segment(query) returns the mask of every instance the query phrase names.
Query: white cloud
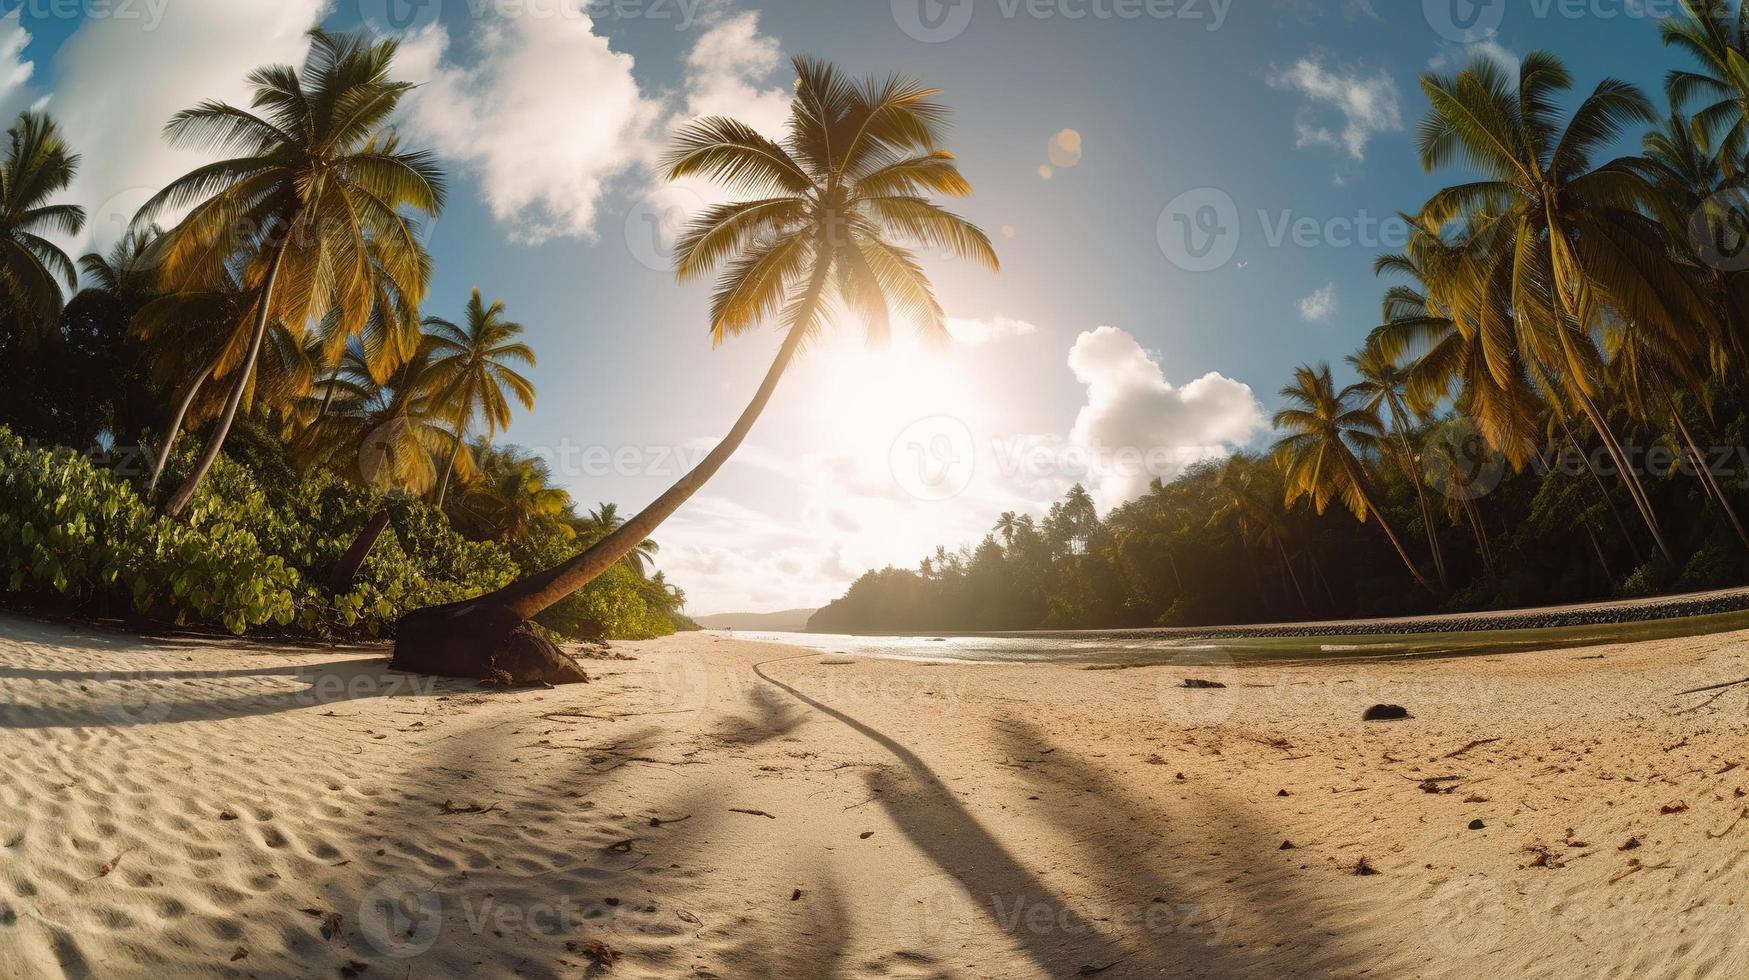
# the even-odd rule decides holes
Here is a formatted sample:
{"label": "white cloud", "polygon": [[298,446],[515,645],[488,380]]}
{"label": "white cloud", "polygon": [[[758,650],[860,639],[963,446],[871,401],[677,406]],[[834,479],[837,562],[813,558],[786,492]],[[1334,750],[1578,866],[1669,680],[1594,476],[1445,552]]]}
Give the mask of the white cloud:
{"label": "white cloud", "polygon": [[1440,49],[1428,64],[1429,69],[1434,71],[1459,70],[1466,68],[1478,58],[1485,58],[1493,62],[1512,77],[1516,77],[1520,69],[1521,60],[1517,54],[1500,43],[1496,31],[1490,30],[1482,40],[1467,44],[1442,44]]}
{"label": "white cloud", "polygon": [[0,108],[9,120],[27,98],[27,86],[34,72],[34,63],[22,59],[23,50],[30,43],[31,35],[20,25],[21,8],[16,8],[11,13],[0,17]]}
{"label": "white cloud", "polygon": [[1321,323],[1330,321],[1336,313],[1338,307],[1335,284],[1332,282],[1296,302],[1300,316],[1308,322]]}
{"label": "white cloud", "polygon": [[430,144],[445,158],[461,163],[476,176],[491,212],[519,242],[536,243],[558,236],[591,236],[598,204],[606,184],[630,170],[641,158],[640,142],[658,114],[659,105],[642,94],[634,77],[632,56],[611,50],[607,39],[595,33],[592,19],[580,13],[570,17],[490,16],[483,21],[470,65],[455,63],[446,31],[435,23],[408,37],[399,74],[422,85],[409,106],[408,129],[416,139]]}
{"label": "white cloud", "polygon": [[1247,443],[1265,426],[1264,410],[1248,386],[1213,372],[1177,388],[1167,381],[1161,367],[1127,332],[1108,325],[1080,335],[1069,353],[1068,364],[1078,381],[1087,386],[1087,399],[1072,428],[1069,441],[1089,460],[1088,487],[1101,507],[1110,508],[1141,495],[1155,475],[1168,479],[1196,460],[1220,456]]}
{"label": "white cloud", "polygon": [[789,88],[767,83],[783,62],[779,41],[760,33],[757,13],[721,14],[701,31],[685,59],[685,76],[678,92],[666,95],[638,81],[632,56],[613,50],[588,16],[488,15],[469,64],[459,63],[445,29],[433,24],[406,38],[400,74],[423,85],[411,103],[409,131],[477,176],[491,212],[516,240],[534,244],[559,236],[593,237],[605,193],[619,180],[641,201],[637,213],[627,219],[628,236],[637,222],[655,219],[660,241],[635,243],[640,260],[663,265],[666,248],[692,211],[727,198],[721,187],[701,178],[669,183],[656,178],[655,168],[670,133],[686,122],[704,115],[730,115],[771,136],[781,136],[790,101]]}
{"label": "white cloud", "polygon": [[947,331],[956,344],[972,347],[982,346],[1011,338],[1035,335],[1038,329],[1033,323],[999,315],[978,319],[947,318]]}
{"label": "white cloud", "polygon": [[[1297,147],[1324,146],[1344,152],[1355,162],[1363,161],[1368,143],[1377,134],[1403,130],[1403,120],[1396,83],[1385,69],[1369,75],[1357,67],[1326,68],[1320,55],[1311,55],[1268,78],[1271,87],[1297,92],[1309,101],[1296,115]],[[1338,129],[1333,116],[1340,115],[1342,122]]]}
{"label": "white cloud", "polygon": [[90,225],[81,240],[67,243],[73,248],[102,247],[117,238],[143,201],[170,181],[213,157],[209,153],[169,148],[160,132],[172,114],[209,98],[247,106],[249,97],[248,72],[268,63],[302,64],[308,46],[304,33],[328,10],[327,0],[180,0],[163,6],[157,19],[120,17],[88,18],[63,44],[54,58],[52,94],[47,106],[82,159],[70,197],[90,212]]}

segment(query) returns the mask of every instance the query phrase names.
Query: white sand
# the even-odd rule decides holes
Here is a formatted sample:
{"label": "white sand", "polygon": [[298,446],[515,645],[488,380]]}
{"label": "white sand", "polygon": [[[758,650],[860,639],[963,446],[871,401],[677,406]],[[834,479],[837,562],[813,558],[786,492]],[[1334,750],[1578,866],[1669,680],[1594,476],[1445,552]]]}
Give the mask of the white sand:
{"label": "white sand", "polygon": [[[0,617],[0,976],[446,977],[1065,977],[1108,966],[1099,976],[1742,976],[1749,972],[1749,862],[1749,797],[1749,688],[1676,698],[1679,689],[1749,676],[1745,635],[1437,662],[1200,671],[1228,689],[1190,692],[1172,667],[1119,671],[855,661],[705,635],[618,646],[638,660],[600,663],[590,686],[498,694],[385,672],[379,650],[280,650],[239,643],[148,640]],[[1409,722],[1362,725],[1359,713],[1375,701],[1408,705]],[[588,942],[619,951],[611,972],[589,967]],[[1351,873],[1363,856],[1379,874]]]}

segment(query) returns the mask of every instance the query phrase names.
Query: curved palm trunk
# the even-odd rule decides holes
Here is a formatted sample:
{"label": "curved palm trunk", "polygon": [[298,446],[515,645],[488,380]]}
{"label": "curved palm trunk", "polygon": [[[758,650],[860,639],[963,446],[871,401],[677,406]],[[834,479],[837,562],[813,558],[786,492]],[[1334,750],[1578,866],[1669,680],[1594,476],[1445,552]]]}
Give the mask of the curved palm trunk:
{"label": "curved palm trunk", "polygon": [[1356,476],[1356,488],[1369,514],[1377,520],[1404,564],[1419,585],[1431,594],[1438,595],[1437,591],[1415,564],[1407,552],[1395,531],[1380,509],[1375,506],[1360,479]]}
{"label": "curved palm trunk", "polygon": [[1476,541],[1479,554],[1483,561],[1485,573],[1490,577],[1494,577],[1496,570],[1495,557],[1492,551],[1491,542],[1474,501],[1466,498],[1463,503],[1466,517]]}
{"label": "curved palm trunk", "polygon": [[1667,563],[1674,565],[1675,561],[1654,510],[1637,475],[1628,462],[1613,433],[1595,405],[1586,393],[1575,386],[1575,390],[1586,415],[1615,464],[1621,477],[1654,539],[1658,551]]}
{"label": "curved palm trunk", "polygon": [[465,424],[457,427],[454,444],[446,462],[443,472],[438,485],[434,507],[441,512],[454,468],[464,443],[465,435]]}
{"label": "curved palm trunk", "polygon": [[209,366],[200,373],[189,385],[179,401],[165,434],[163,442],[156,456],[147,487],[148,494],[155,491],[170,456],[187,414],[198,394],[212,373],[213,368]]}
{"label": "curved palm trunk", "polygon": [[1391,411],[1393,426],[1403,453],[1404,471],[1415,490],[1437,579],[1441,591],[1447,591],[1449,587],[1447,572],[1431,509],[1420,475],[1414,466],[1414,456],[1405,426],[1393,400]]}
{"label": "curved palm trunk", "polygon": [[391,520],[390,510],[384,506],[364,527],[330,572],[326,585],[329,594],[338,595],[350,592],[358,572]]}
{"label": "curved palm trunk", "polygon": [[[565,683],[588,680],[576,664],[526,627],[527,621],[592,581],[630,553],[691,497],[727,462],[759,418],[800,346],[804,332],[792,327],[755,395],[724,439],[695,467],[656,500],[597,543],[562,564],[481,597],[455,604],[418,610],[400,621],[392,668],[449,676],[488,677],[501,670],[515,683]],[[801,326],[812,322],[831,263],[818,262],[803,298],[805,314],[795,321]]]}
{"label": "curved palm trunk", "polygon": [[1284,566],[1301,605],[1302,611],[1309,612],[1310,607],[1305,593],[1288,553],[1282,540],[1277,536],[1276,543]]}
{"label": "curved palm trunk", "polygon": [[282,244],[277,249],[264,281],[251,342],[216,429],[197,461],[194,470],[165,505],[164,512],[171,517],[178,517],[192,499],[200,484],[214,463],[233,423],[244,394],[253,376],[266,333],[275,286],[287,246]]}
{"label": "curved palm trunk", "polygon": [[1557,414],[1557,418],[1567,439],[1581,459],[1620,533],[1633,555],[1636,566],[1644,563],[1644,558],[1613,499],[1588,455],[1566,422],[1565,418]]}
{"label": "curved palm trunk", "polygon": [[1661,392],[1677,428],[1696,467],[1698,477],[1726,516],[1745,549],[1749,549],[1749,537],[1737,514],[1711,470],[1707,457],[1699,447],[1683,419],[1677,404],[1667,388],[1662,388]]}

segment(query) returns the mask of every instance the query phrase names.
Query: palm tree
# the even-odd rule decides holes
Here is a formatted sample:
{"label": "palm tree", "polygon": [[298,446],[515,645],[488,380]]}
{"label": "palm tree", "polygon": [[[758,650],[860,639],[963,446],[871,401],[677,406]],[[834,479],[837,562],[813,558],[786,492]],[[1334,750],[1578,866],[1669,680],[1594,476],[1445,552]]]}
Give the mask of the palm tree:
{"label": "palm tree", "polygon": [[491,447],[478,439],[471,450],[478,469],[478,477],[464,484],[461,492],[451,502],[451,511],[460,526],[467,528],[473,536],[508,542],[524,539],[540,528],[549,528],[562,537],[575,537],[576,530],[568,520],[572,504],[569,494],[551,484],[551,476],[544,462],[513,447]]}
{"label": "palm tree", "polygon": [[[1516,83],[1485,57],[1455,76],[1423,75],[1420,83],[1432,106],[1417,137],[1422,165],[1431,172],[1461,157],[1482,173],[1483,179],[1442,190],[1429,201],[1420,216],[1423,227],[1438,228],[1459,217],[1471,218],[1470,260],[1475,270],[1478,327],[1496,349],[1517,346],[1537,385],[1584,414],[1609,452],[1666,562],[1675,562],[1647,495],[1597,404],[1602,360],[1594,335],[1606,310],[1679,346],[1694,344],[1693,322],[1706,321],[1706,303],[1669,256],[1657,215],[1670,227],[1682,222],[1634,169],[1619,162],[1593,168],[1591,156],[1615,143],[1628,123],[1654,121],[1652,105],[1635,86],[1609,78],[1600,83],[1563,124],[1558,115],[1557,96],[1573,86],[1572,75],[1554,55],[1539,51],[1525,56]],[[1509,367],[1490,361],[1497,378]]]}
{"label": "palm tree", "polygon": [[[1447,419],[1428,430],[1421,446],[1422,467],[1431,482],[1445,487],[1462,488],[1472,473],[1476,461],[1461,450],[1464,440],[1471,433],[1464,420]],[[1474,494],[1466,492],[1451,492],[1446,494],[1444,508],[1448,517],[1453,520],[1462,517],[1471,529],[1486,575],[1492,577],[1496,570],[1496,557]]]}
{"label": "palm tree", "polygon": [[[468,604],[415,614],[403,621],[397,643],[397,661],[411,667],[476,676],[486,667],[486,655],[520,624],[584,586],[648,537],[717,472],[746,437],[799,349],[820,332],[828,299],[835,295],[846,318],[860,321],[871,343],[886,341],[895,309],[932,342],[946,340],[945,317],[912,246],[938,248],[997,270],[999,263],[988,237],[972,224],[932,203],[930,194],[965,195],[972,189],[942,145],[947,113],[935,90],[901,77],[853,83],[824,62],[798,57],[788,134],[775,142],[742,122],[717,116],[696,120],[678,133],[665,164],[669,178],[701,176],[718,180],[748,199],[703,210],[675,246],[678,280],[688,283],[723,267],[711,304],[709,334],[716,345],[775,317],[784,332],[776,357],[752,400],[725,437],[694,469],[614,532],[568,561]],[[559,665],[555,675],[573,681],[579,671]]]}
{"label": "palm tree", "polygon": [[1354,405],[1336,392],[1329,365],[1305,366],[1296,369],[1293,382],[1279,392],[1289,405],[1276,413],[1272,424],[1288,434],[1273,447],[1284,473],[1285,501],[1290,504],[1302,497],[1309,497],[1317,514],[1322,515],[1332,497],[1338,498],[1362,524],[1374,516],[1415,581],[1432,594],[1435,590],[1410,557],[1389,522],[1374,503],[1367,487],[1371,476],[1363,458],[1383,437],[1382,423],[1375,414]]}
{"label": "palm tree", "polygon": [[992,529],[1001,535],[1005,548],[1012,548],[1014,537],[1020,527],[1018,515],[1012,511],[1002,513]]}
{"label": "palm tree", "polygon": [[33,345],[56,325],[63,303],[62,281],[70,291],[77,286],[78,274],[71,259],[44,235],[77,235],[84,225],[86,212],[77,205],[49,203],[51,198],[69,187],[80,160],[67,146],[54,120],[41,112],[23,112],[9,130],[6,156],[0,160],[0,297],[10,312],[8,317],[26,345]]}
{"label": "palm tree", "polygon": [[1743,161],[1749,148],[1749,21],[1726,4],[1708,0],[1681,0],[1683,16],[1666,18],[1659,24],[1663,44],[1686,51],[1698,64],[1699,71],[1673,70],[1667,75],[1667,90],[1672,104],[1681,107],[1696,99],[1705,102],[1694,118],[1704,132],[1720,137],[1720,153],[1730,161]]}
{"label": "palm tree", "polygon": [[[1285,515],[1279,507],[1271,507],[1259,491],[1261,464],[1247,453],[1234,453],[1221,468],[1213,485],[1216,507],[1209,518],[1208,527],[1229,522],[1238,528],[1242,542],[1254,542],[1277,550],[1303,610],[1309,608],[1306,595],[1286,549]],[[1280,500],[1280,493],[1271,495]]]}
{"label": "palm tree", "polygon": [[[622,526],[626,519],[619,514],[617,504],[603,501],[598,508],[574,522],[577,535],[587,546],[596,543]],[[658,543],[647,538],[626,554],[623,563],[640,577],[645,577],[651,564],[660,550]]]}
{"label": "palm tree", "polygon": [[435,215],[443,204],[443,182],[429,153],[402,151],[385,128],[410,85],[389,78],[397,42],[328,34],[318,29],[311,32],[311,52],[301,73],[288,66],[269,66],[251,73],[253,111],[209,101],[175,114],[164,133],[174,145],[224,148],[240,155],[200,167],[171,183],[145,204],[135,223],[148,221],[166,208],[195,206],[159,243],[165,281],[195,290],[220,279],[225,269],[241,260],[253,324],[248,348],[233,369],[229,395],[217,427],[185,483],[167,500],[164,511],[174,517],[184,509],[219,453],[247,389],[271,322],[278,321],[300,338],[305,325],[335,315],[333,335],[345,338],[361,334],[392,292],[402,305],[417,306],[429,275],[429,261],[406,211]]}
{"label": "palm tree", "polygon": [[[457,436],[445,424],[442,380],[433,375],[430,346],[413,355],[382,384],[375,382],[363,345],[355,343],[347,351],[340,374],[330,382],[338,390],[327,413],[318,416],[294,442],[294,449],[307,463],[324,462],[361,485],[413,494],[425,494],[437,483],[437,457],[456,441]],[[390,509],[385,505],[365,526],[331,572],[327,588],[337,594],[349,591],[358,571],[390,521]]]}
{"label": "palm tree", "polygon": [[521,324],[505,320],[502,300],[484,306],[479,289],[474,289],[466,309],[464,327],[434,316],[424,320],[431,352],[431,374],[442,395],[442,410],[448,413],[457,435],[436,485],[435,507],[441,508],[471,420],[477,415],[486,423],[485,443],[510,423],[511,411],[506,389],[528,411],[535,407],[535,387],[510,365],[514,362],[533,368],[537,360],[528,345],[516,339],[525,329]]}
{"label": "palm tree", "polygon": [[1360,378],[1342,394],[1345,399],[1351,397],[1360,405],[1382,418],[1388,416],[1390,431],[1395,441],[1389,454],[1397,458],[1400,470],[1414,488],[1439,586],[1442,592],[1449,588],[1444,560],[1430,506],[1418,466],[1418,459],[1409,437],[1407,420],[1409,413],[1407,403],[1408,373],[1401,369],[1376,346],[1368,343],[1359,353],[1347,356],[1346,360]]}

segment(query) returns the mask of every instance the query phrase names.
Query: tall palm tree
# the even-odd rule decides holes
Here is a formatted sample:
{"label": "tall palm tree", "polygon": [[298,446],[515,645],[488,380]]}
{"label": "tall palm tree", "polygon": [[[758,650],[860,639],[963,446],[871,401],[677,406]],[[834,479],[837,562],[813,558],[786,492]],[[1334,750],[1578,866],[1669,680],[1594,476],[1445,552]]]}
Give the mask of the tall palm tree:
{"label": "tall palm tree", "polygon": [[166,209],[194,205],[186,217],[159,240],[164,279],[180,288],[200,288],[217,280],[241,257],[253,324],[248,348],[233,369],[229,395],[217,427],[185,483],[166,501],[165,512],[177,516],[187,505],[221,449],[247,388],[270,323],[277,320],[295,335],[335,314],[333,335],[345,339],[362,333],[387,292],[416,308],[429,276],[429,259],[416,237],[413,213],[435,215],[443,206],[443,181],[429,153],[402,151],[386,127],[410,85],[390,78],[397,42],[311,31],[311,51],[302,72],[283,65],[260,68],[250,75],[253,111],[213,101],[177,113],[164,129],[172,144],[229,150],[239,155],[200,167],[176,180],[146,203],[135,222],[148,221]]}
{"label": "tall palm tree", "polygon": [[507,391],[527,410],[534,410],[536,388],[512,364],[534,367],[537,361],[531,348],[517,339],[526,328],[505,318],[502,300],[485,306],[479,290],[474,289],[465,311],[465,327],[437,317],[426,318],[425,324],[430,350],[432,379],[442,393],[442,411],[448,413],[457,435],[436,485],[435,507],[441,508],[471,420],[478,416],[486,425],[485,443],[510,423],[511,409]]}
{"label": "tall palm tree", "polygon": [[[1229,522],[1238,529],[1242,541],[1276,548],[1303,610],[1310,607],[1286,547],[1285,515],[1280,506],[1271,507],[1260,489],[1262,464],[1248,454],[1235,452],[1220,469],[1213,486],[1216,506],[1208,521],[1210,527]],[[1281,493],[1269,494],[1281,502]]]}
{"label": "tall palm tree", "polygon": [[1014,537],[1020,528],[1019,519],[1016,512],[1009,511],[1001,514],[993,529],[997,533],[1001,536],[1005,547],[1012,548]]}
{"label": "tall palm tree", "polygon": [[1736,163],[1732,169],[1738,169],[1749,149],[1749,21],[1727,4],[1715,0],[1681,0],[1682,16],[1666,17],[1659,25],[1664,45],[1685,51],[1697,64],[1698,70],[1671,70],[1667,76],[1667,92],[1673,104],[1683,107],[1696,100],[1704,103],[1694,117],[1705,132],[1719,137],[1719,146],[1725,158]]}
{"label": "tall palm tree", "polygon": [[1417,583],[1431,593],[1436,591],[1411,558],[1384,514],[1376,507],[1368,487],[1372,475],[1362,457],[1374,449],[1383,436],[1382,424],[1376,415],[1337,394],[1328,363],[1316,367],[1302,366],[1296,369],[1293,382],[1279,392],[1289,405],[1275,414],[1273,426],[1288,433],[1274,448],[1284,473],[1285,499],[1289,504],[1302,497],[1309,497],[1317,514],[1323,514],[1331,498],[1338,498],[1361,523],[1375,517],[1402,561]]}
{"label": "tall palm tree", "polygon": [[[717,179],[747,199],[702,210],[675,246],[678,279],[688,283],[723,267],[711,304],[709,334],[715,345],[775,318],[784,332],[776,357],[751,402],[724,438],[694,469],[616,531],[572,559],[469,604],[405,619],[396,646],[401,662],[476,675],[485,667],[481,639],[501,636],[600,575],[646,538],[715,474],[747,436],[798,351],[821,330],[828,300],[835,295],[846,318],[860,322],[871,342],[885,342],[895,310],[932,342],[946,340],[945,316],[912,246],[937,248],[997,270],[1000,264],[988,237],[974,225],[930,201],[929,194],[964,196],[972,190],[943,144],[947,114],[936,90],[902,77],[854,82],[821,61],[798,57],[794,63],[797,78],[786,137],[774,142],[741,121],[719,117],[701,118],[681,130],[665,163],[669,178],[699,176]],[[470,616],[478,626],[471,630],[457,627]]]}
{"label": "tall palm tree", "polygon": [[[1659,220],[1672,227],[1681,221],[1639,174],[1619,161],[1594,168],[1591,158],[1615,142],[1629,123],[1655,121],[1651,104],[1635,86],[1606,78],[1563,123],[1556,100],[1573,85],[1572,76],[1556,56],[1539,50],[1526,56],[1514,81],[1486,57],[1454,76],[1423,74],[1420,84],[1432,105],[1417,136],[1422,165],[1430,172],[1461,158],[1481,173],[1482,179],[1440,191],[1426,204],[1420,219],[1430,229],[1467,215],[1475,229],[1468,243],[1478,278],[1477,326],[1501,350],[1516,344],[1537,385],[1585,415],[1614,461],[1665,561],[1675,561],[1647,494],[1597,404],[1602,360],[1594,335],[1607,311],[1677,345],[1694,345],[1693,323],[1706,320],[1706,302],[1669,256]],[[1497,376],[1510,367],[1490,361]]]}
{"label": "tall palm tree", "polygon": [[[354,343],[347,351],[340,374],[332,383],[341,390],[332,400],[329,412],[318,415],[296,440],[293,448],[306,463],[323,462],[361,485],[418,495],[429,492],[437,480],[437,457],[447,452],[458,436],[447,425],[441,380],[433,375],[430,347],[422,349],[398,368],[384,384],[376,382],[362,344]],[[390,510],[385,506],[369,521],[333,569],[327,586],[334,594],[349,591],[357,573],[390,520]]]}
{"label": "tall palm tree", "polygon": [[77,205],[49,202],[70,185],[79,163],[52,119],[41,112],[23,112],[9,130],[6,154],[0,161],[0,299],[10,311],[11,328],[30,346],[55,327],[64,299],[61,283],[70,290],[77,287],[78,273],[70,257],[44,235],[76,235],[84,227],[85,211]]}
{"label": "tall palm tree", "polygon": [[1401,471],[1414,488],[1439,586],[1442,591],[1450,588],[1437,530],[1423,482],[1418,457],[1410,440],[1408,428],[1409,409],[1407,403],[1408,373],[1400,368],[1375,345],[1366,344],[1358,354],[1349,355],[1346,360],[1360,378],[1343,393],[1387,422],[1394,441],[1386,440],[1391,449],[1385,454],[1396,458]]}

